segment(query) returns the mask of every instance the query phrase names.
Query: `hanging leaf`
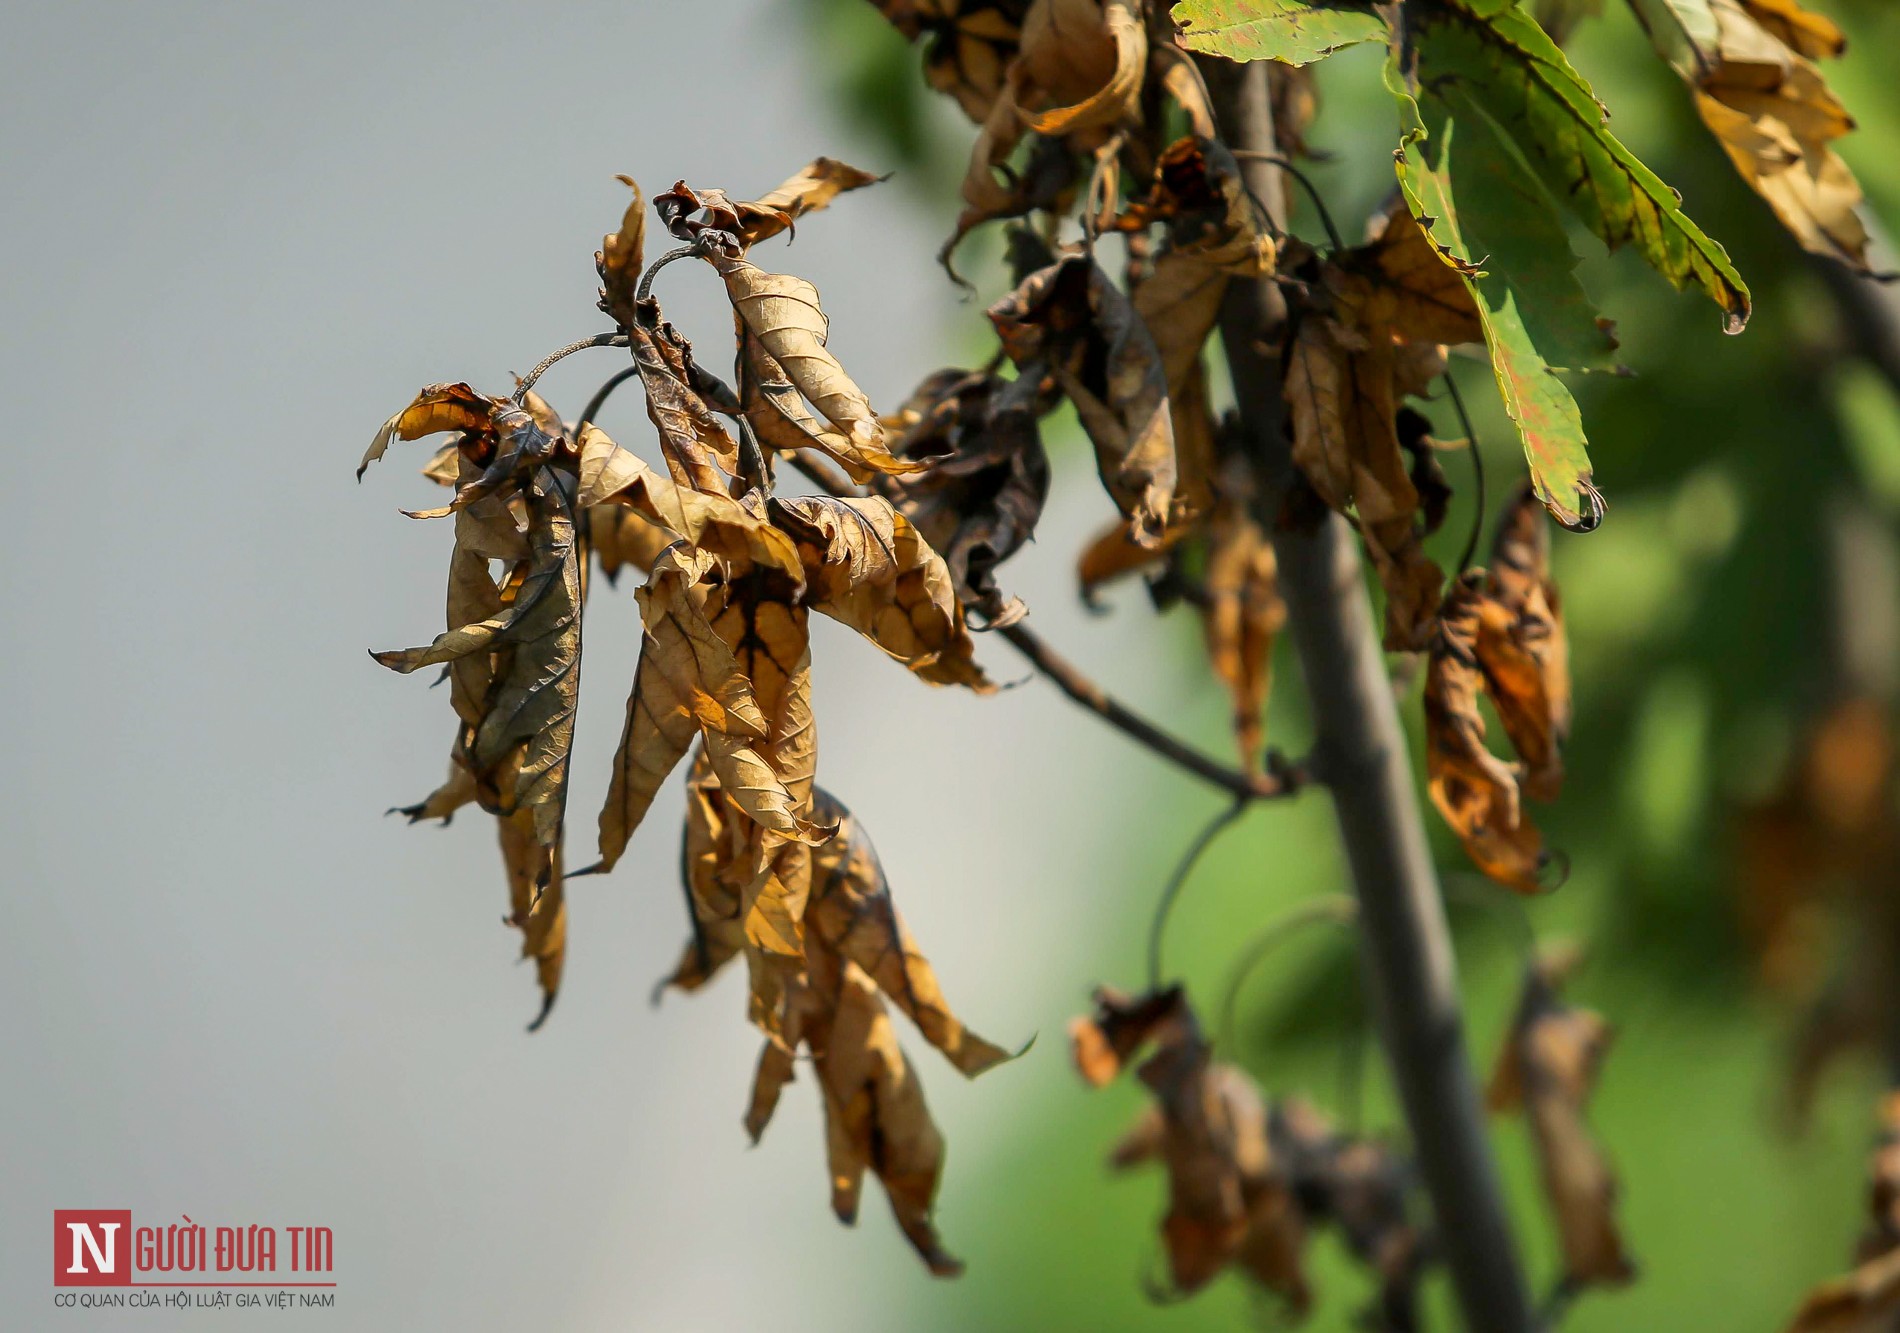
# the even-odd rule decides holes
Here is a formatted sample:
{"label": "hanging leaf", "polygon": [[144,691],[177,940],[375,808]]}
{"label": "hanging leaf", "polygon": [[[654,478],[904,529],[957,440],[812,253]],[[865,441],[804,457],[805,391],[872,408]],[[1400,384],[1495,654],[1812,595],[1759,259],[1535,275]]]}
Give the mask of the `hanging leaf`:
{"label": "hanging leaf", "polygon": [[1166,378],[1157,347],[1136,312],[1105,272],[1086,256],[1072,255],[1029,276],[1017,289],[990,308],[989,317],[1017,368],[1043,366],[1072,402],[1094,446],[1099,474],[1140,544],[1153,544],[1167,523],[1177,475],[1173,433],[1167,409]]}
{"label": "hanging leaf", "polygon": [[858,631],[921,678],[934,684],[961,684],[983,694],[995,689],[976,662],[961,606],[942,558],[925,543],[915,527],[883,498],[802,497],[771,502],[775,520],[798,541],[809,586],[807,604]]}
{"label": "hanging leaf", "polygon": [[972,122],[984,123],[1002,87],[1005,72],[1018,50],[1022,24],[1031,0],[873,0],[881,12],[909,41],[923,41],[925,79],[932,88],[954,98]]}
{"label": "hanging leaf", "polygon": [[1543,801],[1555,800],[1563,778],[1562,748],[1568,737],[1571,713],[1571,690],[1560,594],[1548,568],[1548,532],[1542,507],[1525,488],[1502,510],[1486,579],[1488,598],[1481,604],[1476,651],[1488,691],[1505,732],[1524,767],[1522,784],[1525,795]]}
{"label": "hanging leaf", "polygon": [[[1859,212],[1864,198],[1853,173],[1829,145],[1852,129],[1854,123],[1810,59],[1796,51],[1738,0],[1631,0],[1658,51],[1694,90],[1697,109],[1744,179],[1767,201],[1779,219],[1805,248],[1868,273],[1868,233]],[[1786,22],[1775,25],[1792,37],[1798,35]]]}
{"label": "hanging leaf", "polygon": [[1557,46],[1514,0],[1442,0],[1406,13],[1418,82],[1452,109],[1462,126],[1486,118],[1508,138],[1532,171],[1612,250],[1628,243],[1678,289],[1701,289],[1725,311],[1727,331],[1739,332],[1749,315],[1749,294],[1721,246],[1707,237],[1681,210],[1679,196],[1608,132],[1606,112]]}
{"label": "hanging leaf", "polygon": [[930,462],[926,470],[888,488],[888,496],[932,548],[942,555],[959,599],[993,625],[1010,623],[1026,611],[1017,599],[1006,599],[996,583],[996,569],[1032,538],[1047,495],[1051,475],[1037,420],[1037,386],[1032,376],[1010,381],[985,373],[944,370],[929,377],[886,425],[898,437],[893,451],[905,460]]}
{"label": "hanging leaf", "polygon": [[1544,891],[1543,876],[1554,860],[1522,804],[1521,768],[1496,757],[1485,744],[1486,726],[1477,704],[1486,684],[1478,653],[1480,624],[1487,602],[1480,572],[1470,572],[1459,581],[1445,599],[1429,650],[1424,700],[1429,788],[1433,801],[1478,868],[1502,885],[1527,895]]}
{"label": "hanging leaf", "polygon": [[1420,649],[1431,632],[1443,582],[1442,570],[1423,553],[1416,518],[1420,504],[1397,433],[1399,355],[1388,330],[1352,328],[1321,308],[1301,313],[1287,357],[1283,389],[1292,424],[1294,461],[1325,503],[1341,513],[1352,511],[1387,594],[1385,644],[1393,651]]}
{"label": "hanging leaf", "polygon": [[1276,559],[1267,536],[1241,506],[1224,502],[1209,520],[1202,620],[1208,658],[1215,674],[1228,689],[1232,703],[1232,726],[1243,767],[1252,770],[1258,765],[1264,740],[1264,710],[1270,687],[1272,646],[1286,622],[1287,610],[1279,592]]}
{"label": "hanging leaf", "polygon": [[1566,1287],[1573,1292],[1593,1285],[1623,1285],[1636,1273],[1625,1253],[1614,1213],[1618,1184],[1586,1121],[1585,1110],[1613,1034],[1601,1016],[1565,1004],[1558,991],[1581,960],[1573,949],[1546,953],[1528,966],[1518,1008],[1490,1086],[1490,1107],[1497,1112],[1521,1111],[1529,1122],[1547,1200],[1552,1208],[1561,1243]]}
{"label": "hanging leaf", "polygon": [[1588,521],[1591,471],[1579,408],[1554,368],[1588,369],[1608,365],[1615,342],[1591,309],[1573,273],[1577,262],[1550,201],[1483,119],[1451,116],[1445,104],[1432,96],[1410,97],[1388,66],[1388,84],[1399,98],[1408,127],[1397,159],[1399,180],[1410,210],[1448,264],[1461,274],[1476,304],[1504,407],[1519,432],[1535,491],[1561,523],[1575,527]]}
{"label": "hanging leaf", "polygon": [[1009,1053],[969,1031],[950,1010],[930,962],[923,957],[897,911],[878,854],[857,819],[834,798],[820,790],[815,803],[821,821],[838,827],[838,833],[814,852],[813,891],[807,918],[827,947],[862,970],[942,1054],[963,1073],[972,1077],[1009,1059]]}

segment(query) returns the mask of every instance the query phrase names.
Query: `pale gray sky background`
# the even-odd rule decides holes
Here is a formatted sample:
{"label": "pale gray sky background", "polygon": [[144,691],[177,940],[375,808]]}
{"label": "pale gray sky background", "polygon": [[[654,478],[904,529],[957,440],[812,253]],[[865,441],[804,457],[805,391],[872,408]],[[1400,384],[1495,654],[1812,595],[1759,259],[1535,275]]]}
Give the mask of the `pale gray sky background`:
{"label": "pale gray sky background", "polygon": [[[821,151],[883,170],[872,143],[841,124],[795,7],[753,2],[514,5],[10,4],[0,107],[0,348],[10,387],[13,574],[4,582],[0,798],[9,915],[0,972],[0,1328],[212,1327],[209,1316],[55,1311],[45,1257],[54,1207],[131,1207],[138,1222],[324,1224],[335,1228],[340,1308],[277,1322],[324,1329],[730,1329],[891,1330],[908,1303],[944,1299],[907,1252],[874,1188],[855,1232],[830,1219],[815,1094],[801,1082],[757,1151],[738,1126],[757,1046],[736,981],[654,1011],[646,997],[684,932],[676,872],[679,796],[669,791],[616,876],[575,886],[568,981],[552,1022],[532,1039],[533,977],[517,966],[490,829],[474,816],[443,832],[380,817],[435,784],[451,728],[447,700],[371,664],[363,650],[424,642],[438,629],[449,531],[396,515],[426,497],[413,445],[355,485],[351,469],[378,422],[426,382],[464,377],[493,391],[553,347],[598,329],[590,255],[625,203],[615,172],[761,191]],[[1030,1057],[970,1085],[908,1036],[952,1149],[941,1214],[948,1239],[982,1282],[986,1237],[958,1223],[960,1202],[1031,1092],[1067,1082],[1060,1027],[1103,966],[1104,900],[1153,889],[1095,829],[1185,785],[1035,684],[986,701],[930,690],[842,631],[816,644],[822,775],[874,832],[905,909],[961,1010],[1000,1042],[1043,1036]],[[944,225],[894,182],[804,227],[784,263],[825,291],[839,355],[883,405],[945,360],[977,320],[931,262]],[[1011,569],[1042,625],[1120,685],[1166,709],[1204,685],[1192,658],[1132,653],[1146,620],[1082,616],[1067,582],[1073,550],[1107,505],[1070,450],[1040,545]],[[590,616],[573,808],[586,841],[637,648],[636,610],[625,586]],[[660,282],[670,314],[710,346],[728,327],[711,275],[681,266]],[[561,366],[543,385],[570,413],[617,361],[599,352]],[[605,424],[651,457],[636,396],[628,391]],[[982,650],[1002,678],[1022,671],[1000,643]],[[1144,869],[1173,856],[1173,846],[1134,852]]]}

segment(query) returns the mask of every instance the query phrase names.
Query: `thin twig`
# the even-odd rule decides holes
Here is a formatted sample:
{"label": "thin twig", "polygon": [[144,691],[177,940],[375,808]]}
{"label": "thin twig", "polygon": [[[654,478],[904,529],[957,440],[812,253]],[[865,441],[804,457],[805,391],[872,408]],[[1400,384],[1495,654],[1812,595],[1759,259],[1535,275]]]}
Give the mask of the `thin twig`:
{"label": "thin twig", "polygon": [[865,492],[848,478],[840,468],[823,455],[812,449],[802,448],[781,453],[792,466],[828,495],[849,498],[861,497]]}
{"label": "thin twig", "polygon": [[1485,476],[1479,444],[1463,399],[1454,377],[1448,369],[1442,375],[1465,437],[1474,472],[1475,510],[1470,536],[1461,556],[1458,566],[1459,575],[1470,568],[1480,540],[1486,509],[1486,493]]}
{"label": "thin twig", "polygon": [[1290,763],[1276,751],[1268,751],[1265,774],[1250,774],[1218,762],[1163,731],[1110,696],[1072,664],[1047,645],[1032,629],[1019,622],[996,630],[1069,697],[1160,756],[1245,801],[1288,797],[1314,778],[1304,765]]}
{"label": "thin twig", "polygon": [[590,399],[576,423],[575,430],[576,435],[586,426],[594,421],[603,409],[607,400],[618,387],[627,380],[638,374],[638,367],[629,366],[617,372],[605,381]]}
{"label": "thin twig", "polygon": [[1245,796],[1237,798],[1203,828],[1190,845],[1158,899],[1148,938],[1148,988],[1151,993],[1162,987],[1162,948],[1166,925],[1178,895],[1201,856],[1217,837],[1246,811],[1250,802]]}
{"label": "thin twig", "polygon": [[654,279],[663,268],[678,260],[704,253],[702,243],[696,242],[667,252],[655,260],[647,269],[640,279],[636,292],[636,303],[643,303],[649,299]]}
{"label": "thin twig", "polygon": [[1303,188],[1315,206],[1333,249],[1337,251],[1347,248],[1319,191],[1310,178],[1288,159],[1281,155],[1251,150],[1233,149],[1231,154],[1238,160],[1259,160],[1277,166],[1295,179]]}
{"label": "thin twig", "polygon": [[1231,966],[1219,1006],[1215,1042],[1216,1049],[1231,1051],[1231,1041],[1240,990],[1255,968],[1284,941],[1310,925],[1324,923],[1350,924],[1357,918],[1357,904],[1349,895],[1331,894],[1299,905],[1275,918],[1259,931],[1242,951],[1237,961]]}
{"label": "thin twig", "polygon": [[625,347],[630,344],[626,335],[618,333],[604,333],[580,340],[558,349],[542,359],[520,381],[513,396],[516,403],[521,403],[537,381],[548,369],[566,357],[580,351],[600,347]]}

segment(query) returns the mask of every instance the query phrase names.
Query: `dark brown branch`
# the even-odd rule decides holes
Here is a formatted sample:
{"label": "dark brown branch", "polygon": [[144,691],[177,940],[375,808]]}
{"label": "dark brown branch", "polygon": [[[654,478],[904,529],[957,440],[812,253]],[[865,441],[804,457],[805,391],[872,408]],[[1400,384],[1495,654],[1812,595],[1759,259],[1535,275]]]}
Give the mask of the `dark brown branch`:
{"label": "dark brown branch", "polygon": [[1214,760],[1172,736],[1115,700],[1020,621],[996,630],[1070,698],[1161,757],[1232,794],[1240,801],[1280,798],[1294,793],[1313,779],[1304,766],[1288,762],[1277,751],[1268,751],[1265,774],[1250,774]]}
{"label": "dark brown branch", "polygon": [[[1222,314],[1221,331],[1243,424],[1256,462],[1260,517],[1271,533],[1318,738],[1315,755],[1327,779],[1359,906],[1364,963],[1384,1045],[1437,1222],[1445,1257],[1469,1333],[1529,1333],[1535,1326],[1465,1046],[1451,941],[1398,716],[1351,529],[1334,514],[1310,533],[1287,530],[1274,521],[1293,470],[1282,415],[1282,373],[1277,350],[1284,328],[1284,300],[1272,279],[1232,283]],[[1254,154],[1276,155],[1267,65],[1208,60],[1203,66],[1229,146],[1247,153],[1241,168],[1249,188],[1285,216],[1281,172]]]}

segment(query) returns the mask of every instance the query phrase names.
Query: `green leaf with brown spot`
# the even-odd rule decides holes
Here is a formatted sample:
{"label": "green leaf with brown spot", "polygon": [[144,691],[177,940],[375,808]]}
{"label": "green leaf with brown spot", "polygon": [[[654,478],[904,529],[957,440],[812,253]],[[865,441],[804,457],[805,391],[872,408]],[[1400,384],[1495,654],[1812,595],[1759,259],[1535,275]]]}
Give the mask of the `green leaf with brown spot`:
{"label": "green leaf with brown spot", "polygon": [[1387,39],[1387,23],[1371,4],[1350,0],[1181,0],[1170,13],[1187,48],[1240,61],[1273,60],[1292,65],[1306,65],[1351,45]]}
{"label": "green leaf with brown spot", "polygon": [[1609,368],[1615,343],[1605,322],[1598,320],[1574,272],[1576,264],[1554,204],[1486,117],[1472,110],[1455,118],[1448,104],[1426,93],[1414,98],[1390,64],[1387,81],[1399,101],[1406,130],[1397,159],[1398,178],[1408,206],[1446,262],[1461,273],[1476,303],[1500,394],[1522,442],[1535,491],[1560,521],[1575,525],[1584,515],[1582,496],[1592,474],[1579,410],[1569,390],[1552,368]]}

